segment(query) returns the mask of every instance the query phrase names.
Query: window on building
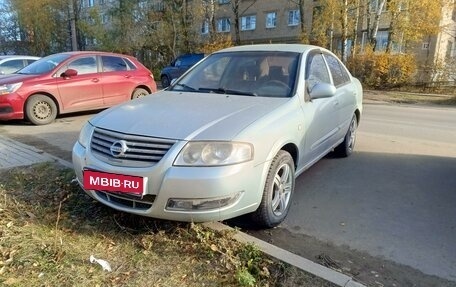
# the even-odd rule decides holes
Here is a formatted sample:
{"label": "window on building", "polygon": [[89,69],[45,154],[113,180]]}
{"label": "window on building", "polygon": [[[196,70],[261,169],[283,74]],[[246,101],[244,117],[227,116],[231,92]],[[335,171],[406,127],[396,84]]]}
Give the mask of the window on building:
{"label": "window on building", "polygon": [[295,26],[299,24],[300,22],[300,17],[299,10],[290,10],[288,14],[288,25],[291,26]]}
{"label": "window on building", "polygon": [[230,0],[218,0],[218,3],[221,4],[226,4],[230,3]]}
{"label": "window on building", "polygon": [[266,28],[275,28],[277,24],[277,12],[271,12],[266,14]]}
{"label": "window on building", "polygon": [[447,59],[451,59],[453,57],[454,43],[452,41],[448,41],[447,43],[446,58]]}
{"label": "window on building", "polygon": [[[379,10],[379,7],[382,1],[383,0],[370,0],[370,6],[369,4],[370,12],[375,13]],[[386,1],[382,8],[382,12],[385,12],[387,8],[386,5],[387,7]]]}
{"label": "window on building", "polygon": [[93,7],[94,5],[94,0],[88,0],[88,7]]}
{"label": "window on building", "polygon": [[387,47],[388,43],[388,38],[389,32],[387,31],[379,31],[377,32],[376,41],[377,41],[375,50],[378,51],[385,51]]}
{"label": "window on building", "polygon": [[429,48],[429,43],[427,42],[423,42],[422,45],[422,50],[428,50]]}
{"label": "window on building", "polygon": [[153,2],[151,5],[153,11],[158,12],[163,12],[164,10],[164,5],[163,1],[159,1],[157,2]]}
{"label": "window on building", "polygon": [[217,32],[230,32],[230,19],[228,18],[222,18],[217,20]]}
{"label": "window on building", "polygon": [[256,26],[256,15],[252,15],[248,16],[245,16],[241,17],[241,31],[254,30],[255,30]]}
{"label": "window on building", "polygon": [[101,20],[102,24],[107,24],[109,21],[109,15],[104,13],[101,15]]}
{"label": "window on building", "polygon": [[148,8],[148,2],[143,0],[144,1],[139,1],[138,4],[139,9],[146,10],[148,10],[149,6]]}
{"label": "window on building", "polygon": [[201,30],[201,34],[208,34],[209,32],[209,21],[206,19],[202,24]]}

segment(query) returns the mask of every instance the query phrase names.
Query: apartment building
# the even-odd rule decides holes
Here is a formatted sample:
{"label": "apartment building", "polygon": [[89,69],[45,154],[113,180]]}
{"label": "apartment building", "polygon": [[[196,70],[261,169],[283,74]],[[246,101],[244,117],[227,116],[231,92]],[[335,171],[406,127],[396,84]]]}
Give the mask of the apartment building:
{"label": "apartment building", "polygon": [[[241,44],[268,43],[297,43],[302,41],[304,32],[308,35],[312,28],[314,13],[319,4],[317,0],[279,0],[275,1],[265,0],[205,0],[206,5],[213,5],[216,33],[224,34],[231,36],[232,40],[236,40],[235,18],[239,20],[239,31],[238,36]],[[442,72],[435,71],[436,62],[447,64],[454,61],[456,57],[456,13],[454,0],[448,0],[443,9],[440,24],[441,30],[439,34],[434,36],[429,36],[412,46],[405,47],[402,43],[395,43],[394,52],[401,53],[415,53],[420,71],[417,76],[417,81],[441,80]],[[364,11],[358,15],[359,21],[357,40],[356,44],[362,47],[367,43],[367,17],[373,17],[368,11],[376,11],[371,8],[377,6],[380,0],[369,0],[370,10],[366,6]],[[120,0],[81,0],[82,7],[100,7],[102,22],[109,25],[109,17],[107,8],[118,4]],[[382,13],[377,36],[377,50],[385,50],[388,38],[390,22],[386,8]],[[202,40],[207,39],[210,33],[208,21],[201,18],[193,23]],[[137,4],[140,10],[158,6],[163,7],[163,0],[139,0]],[[331,46],[335,52],[340,52],[341,44],[340,35],[335,31],[330,36]],[[188,0],[187,5],[201,5],[203,0]],[[238,4],[237,18],[233,7]],[[348,51],[353,43],[349,40],[347,44]],[[451,74],[448,80],[453,80]]]}

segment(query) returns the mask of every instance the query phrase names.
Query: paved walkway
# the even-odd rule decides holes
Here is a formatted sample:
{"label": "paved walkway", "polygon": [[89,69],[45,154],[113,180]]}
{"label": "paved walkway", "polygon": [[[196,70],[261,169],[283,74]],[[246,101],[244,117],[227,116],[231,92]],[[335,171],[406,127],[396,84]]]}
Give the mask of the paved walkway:
{"label": "paved walkway", "polygon": [[42,162],[51,161],[56,161],[53,157],[47,154],[42,151],[31,146],[26,145],[10,139],[0,135],[0,169],[16,167],[21,166],[25,166]]}

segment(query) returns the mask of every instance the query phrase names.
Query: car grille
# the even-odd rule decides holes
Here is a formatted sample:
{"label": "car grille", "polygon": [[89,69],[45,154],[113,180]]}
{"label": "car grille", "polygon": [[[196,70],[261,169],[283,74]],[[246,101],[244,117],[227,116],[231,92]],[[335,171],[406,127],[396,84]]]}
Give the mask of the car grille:
{"label": "car grille", "polygon": [[95,191],[97,195],[105,201],[116,205],[120,207],[133,209],[138,210],[147,210],[151,208],[156,196],[154,195],[147,195],[140,199],[133,196],[123,195],[114,193],[99,191]]}
{"label": "car grille", "polygon": [[[159,162],[176,142],[176,140],[165,139],[126,134],[98,128],[96,128],[93,133],[90,146],[93,154],[98,158],[113,165],[124,166],[141,167],[152,166]],[[128,148],[122,154],[114,156],[110,149],[114,143],[118,143],[121,142]]]}

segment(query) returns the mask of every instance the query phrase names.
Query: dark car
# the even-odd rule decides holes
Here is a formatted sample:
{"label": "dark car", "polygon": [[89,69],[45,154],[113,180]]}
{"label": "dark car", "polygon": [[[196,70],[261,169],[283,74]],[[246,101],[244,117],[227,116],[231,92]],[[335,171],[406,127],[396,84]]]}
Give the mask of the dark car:
{"label": "dark car", "polygon": [[5,75],[0,78],[0,120],[27,119],[34,124],[38,125],[51,123],[59,114],[104,108],[112,106],[128,100],[133,99],[150,94],[156,91],[156,85],[152,73],[136,59],[130,56],[111,53],[85,51],[87,52],[68,52],[55,54],[42,58],[13,74]]}
{"label": "dark car", "polygon": [[194,53],[192,54],[184,54],[179,56],[170,63],[170,65],[163,68],[160,74],[161,82],[163,89],[169,86],[172,79],[175,79],[179,77],[191,67],[199,61],[204,58],[205,55],[202,53]]}

